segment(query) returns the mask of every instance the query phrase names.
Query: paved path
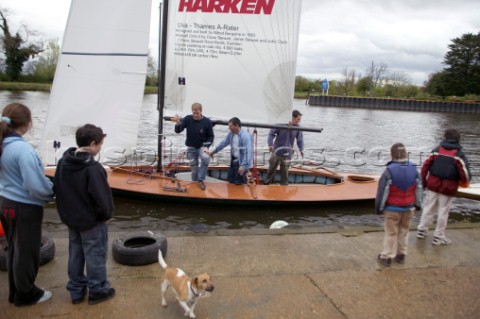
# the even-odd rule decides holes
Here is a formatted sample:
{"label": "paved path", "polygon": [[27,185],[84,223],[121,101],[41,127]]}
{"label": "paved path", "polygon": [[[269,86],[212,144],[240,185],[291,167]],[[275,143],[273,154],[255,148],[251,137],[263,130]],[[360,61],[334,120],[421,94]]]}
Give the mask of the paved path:
{"label": "paved path", "polygon": [[[325,318],[329,319],[392,318],[480,318],[480,226],[475,224],[456,224],[446,231],[453,244],[441,247],[431,246],[431,236],[426,240],[417,240],[414,231],[410,231],[409,246],[410,252],[404,265],[395,264],[389,269],[380,267],[375,259],[382,246],[383,232],[376,228],[348,228],[331,232],[326,228],[242,231],[220,231],[204,234],[180,232],[165,232],[168,239],[167,263],[181,268],[191,275],[206,271],[211,274],[216,288],[210,297],[199,302],[195,311],[198,319],[207,318]],[[48,236],[55,239],[57,252],[53,261],[41,267],[37,284],[53,291],[53,298],[46,303],[24,308],[17,308],[7,303],[7,273],[0,272],[0,318],[67,318],[71,319],[102,318],[185,318],[172,293],[168,293],[169,308],[162,308],[160,300],[160,278],[162,271],[158,264],[136,267],[118,265],[109,255],[108,276],[118,293],[112,300],[93,306],[86,304],[72,305],[65,286],[67,280],[66,269],[68,241],[65,234]],[[110,233],[110,239],[116,239],[120,233]]]}

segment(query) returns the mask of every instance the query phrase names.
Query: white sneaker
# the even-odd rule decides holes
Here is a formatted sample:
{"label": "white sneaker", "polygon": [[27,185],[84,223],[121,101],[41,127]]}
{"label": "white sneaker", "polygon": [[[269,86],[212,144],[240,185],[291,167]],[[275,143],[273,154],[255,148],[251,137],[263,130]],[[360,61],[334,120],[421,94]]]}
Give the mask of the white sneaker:
{"label": "white sneaker", "polygon": [[447,245],[451,243],[451,240],[446,237],[434,237],[432,241],[432,244],[435,245]]}
{"label": "white sneaker", "polygon": [[422,239],[424,239],[427,235],[427,230],[425,230],[419,229],[417,232],[417,238]]}
{"label": "white sneaker", "polygon": [[39,304],[47,301],[52,298],[52,293],[49,291],[48,290],[44,290],[44,293],[43,296],[35,303]]}

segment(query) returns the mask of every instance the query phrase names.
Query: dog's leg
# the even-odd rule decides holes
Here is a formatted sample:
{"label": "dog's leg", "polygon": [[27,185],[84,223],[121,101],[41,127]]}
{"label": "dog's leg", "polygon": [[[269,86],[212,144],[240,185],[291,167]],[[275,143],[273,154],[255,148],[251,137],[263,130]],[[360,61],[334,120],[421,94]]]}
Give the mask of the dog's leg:
{"label": "dog's leg", "polygon": [[169,282],[166,278],[162,283],[161,285],[161,289],[162,305],[163,307],[167,307],[167,303],[165,297],[165,293],[168,288],[170,283]]}
{"label": "dog's leg", "polygon": [[191,306],[190,305],[190,310],[193,315],[195,316],[194,313],[194,309],[198,300],[199,299],[195,299],[195,300]]}
{"label": "dog's leg", "polygon": [[178,299],[179,303],[185,311],[185,314],[183,315],[187,316],[192,319],[196,318],[195,314],[194,314],[192,309],[189,308],[187,303]]}

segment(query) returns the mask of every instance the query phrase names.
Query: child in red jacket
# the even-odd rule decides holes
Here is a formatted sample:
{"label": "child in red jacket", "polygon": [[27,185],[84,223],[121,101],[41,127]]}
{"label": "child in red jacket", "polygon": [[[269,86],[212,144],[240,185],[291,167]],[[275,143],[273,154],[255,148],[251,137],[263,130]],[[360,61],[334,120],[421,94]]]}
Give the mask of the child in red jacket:
{"label": "child in red jacket", "polygon": [[456,194],[459,183],[467,186],[471,178],[468,160],[463,152],[460,143],[460,135],[458,131],[454,129],[447,129],[444,134],[444,139],[437,148],[435,148],[425,161],[422,167],[421,173],[423,185],[427,188],[421,219],[418,227],[417,238],[422,239],[426,237],[429,225],[432,223],[435,213],[438,212],[437,224],[433,236],[432,244],[437,245],[448,245],[452,241],[445,236],[445,231],[452,202]]}

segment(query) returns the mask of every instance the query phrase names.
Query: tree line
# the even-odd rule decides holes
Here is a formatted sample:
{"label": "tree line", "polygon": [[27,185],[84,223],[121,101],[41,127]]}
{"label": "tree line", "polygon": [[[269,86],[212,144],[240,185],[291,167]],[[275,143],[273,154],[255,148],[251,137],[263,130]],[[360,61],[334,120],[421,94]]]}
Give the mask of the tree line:
{"label": "tree line", "polygon": [[[453,39],[444,58],[445,69],[430,74],[423,86],[414,85],[407,73],[390,71],[389,66],[385,63],[377,63],[373,60],[363,75],[356,70],[344,66],[341,79],[329,81],[329,95],[410,98],[424,98],[435,97],[444,99],[451,96],[464,97],[471,99],[478,100],[480,95],[480,32],[476,34],[468,33],[458,38]],[[3,54],[0,58],[0,81],[52,83],[60,51],[58,39],[44,40],[40,32],[32,30],[26,26],[21,26],[19,30],[12,32],[7,21],[8,11],[0,9],[0,49]],[[310,79],[303,76],[296,76],[295,91],[304,95],[321,93],[323,79]],[[149,53],[146,86],[155,86],[158,79],[158,74],[155,60]]]}

